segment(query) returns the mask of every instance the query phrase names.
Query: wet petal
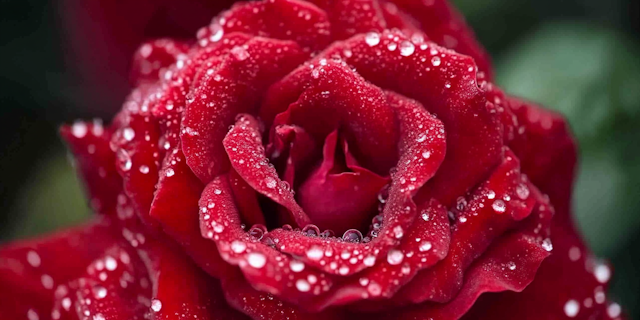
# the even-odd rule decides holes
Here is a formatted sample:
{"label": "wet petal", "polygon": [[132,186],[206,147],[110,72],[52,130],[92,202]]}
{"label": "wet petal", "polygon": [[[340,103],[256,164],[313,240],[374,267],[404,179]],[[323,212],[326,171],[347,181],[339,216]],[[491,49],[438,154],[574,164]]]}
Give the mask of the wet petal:
{"label": "wet petal", "polygon": [[91,206],[96,212],[108,215],[115,215],[115,209],[118,195],[122,190],[123,186],[122,179],[116,170],[115,161],[115,153],[110,147],[112,129],[103,127],[102,122],[98,120],[91,122],[77,122],[70,126],[65,126],[61,127],[60,132],[62,137],[67,143],[71,151],[74,155],[78,173],[81,177],[85,185],[90,200]]}
{"label": "wet petal", "polygon": [[0,309],[5,317],[12,319],[27,319],[29,313],[37,314],[41,319],[47,319],[51,314],[54,302],[54,291],[59,285],[63,285],[83,274],[89,264],[117,241],[117,237],[106,220],[98,220],[86,225],[58,232],[49,236],[38,239],[14,243],[0,248],[0,288]]}
{"label": "wet petal", "polygon": [[245,45],[234,47],[231,51],[210,74],[206,73],[193,90],[192,100],[187,103],[181,130],[181,139],[184,153],[188,164],[196,175],[205,183],[210,181],[218,174],[228,169],[228,161],[221,142],[227,132],[227,127],[233,123],[236,114],[254,110],[266,87],[291,70],[301,62],[303,55],[295,43],[262,38],[254,38]]}

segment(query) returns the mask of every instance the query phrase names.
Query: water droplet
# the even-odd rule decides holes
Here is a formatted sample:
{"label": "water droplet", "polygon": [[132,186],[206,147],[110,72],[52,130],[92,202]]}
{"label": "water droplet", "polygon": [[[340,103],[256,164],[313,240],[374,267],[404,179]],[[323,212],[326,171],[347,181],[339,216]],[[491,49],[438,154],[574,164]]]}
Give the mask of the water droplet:
{"label": "water droplet", "polygon": [[231,49],[230,53],[239,61],[243,61],[249,58],[249,52],[242,46],[235,46],[235,47]]}
{"label": "water droplet", "polygon": [[266,227],[263,226],[263,225],[255,224],[257,225],[253,225],[248,232],[250,236],[257,240],[261,240],[266,232]]}
{"label": "water droplet", "polygon": [[265,266],[266,262],[266,258],[263,254],[256,252],[252,252],[247,255],[247,261],[250,266],[254,268],[259,269]]}
{"label": "water droplet", "polygon": [[580,248],[574,246],[570,248],[568,253],[570,261],[575,261],[579,260],[581,256],[581,252]]}
{"label": "water droplet", "polygon": [[398,45],[394,42],[390,42],[387,46],[388,50],[391,51],[395,51],[397,49]]}
{"label": "water droplet", "polygon": [[516,188],[516,193],[520,199],[524,200],[528,198],[530,193],[529,188],[524,184],[519,184]]}
{"label": "water droplet", "polygon": [[567,316],[571,318],[576,317],[579,312],[580,307],[579,303],[575,300],[571,299],[572,300],[567,301],[564,306],[564,311]]}
{"label": "water droplet", "polygon": [[303,271],[305,267],[305,265],[303,262],[296,260],[291,260],[290,264],[290,268],[292,271],[297,273]]}
{"label": "water droplet", "polygon": [[123,136],[126,141],[132,141],[135,137],[135,132],[132,128],[128,127],[127,127],[123,129]]}
{"label": "water droplet", "polygon": [[368,285],[367,289],[369,293],[373,296],[377,296],[380,295],[382,290],[380,285],[374,282],[372,282]]}
{"label": "water droplet", "polygon": [[316,225],[310,224],[306,226],[302,229],[302,231],[303,233],[308,236],[313,236],[315,237],[320,235],[320,231],[318,227]]}
{"label": "water droplet", "polygon": [[168,168],[165,173],[166,177],[171,177],[175,175],[175,171],[173,169],[169,168]]}
{"label": "water droplet", "polygon": [[607,310],[607,314],[608,314],[610,318],[616,318],[620,316],[622,310],[621,309],[620,305],[616,303],[612,303],[612,304],[608,306]]}
{"label": "water droplet", "polygon": [[323,252],[322,248],[316,245],[315,245],[311,247],[306,251],[307,258],[311,259],[316,261],[321,259],[323,256]]}
{"label": "water droplet", "polygon": [[425,159],[429,159],[431,155],[431,152],[430,151],[426,151],[422,153],[422,157]]}
{"label": "water droplet", "polygon": [[371,47],[378,45],[380,42],[380,35],[376,32],[370,32],[365,35],[365,42]]}
{"label": "water droplet", "polygon": [[404,234],[403,229],[402,227],[398,225],[399,226],[394,227],[393,231],[396,238],[398,239],[402,238]]}
{"label": "water droplet", "polygon": [[87,126],[84,122],[80,122],[78,121],[73,124],[71,129],[72,133],[73,136],[80,139],[86,136],[88,130]]}
{"label": "water droplet", "polygon": [[277,182],[274,178],[270,177],[266,177],[268,178],[265,178],[265,183],[268,188],[272,189],[276,187],[277,183]]}
{"label": "water droplet", "polygon": [[244,252],[246,249],[246,244],[242,241],[238,240],[234,240],[231,244],[231,250],[234,252],[239,254]]}
{"label": "water droplet", "polygon": [[545,250],[549,252],[553,250],[553,245],[550,239],[548,238],[547,238],[543,240],[541,245],[543,248]]}
{"label": "water droplet", "polygon": [[149,172],[149,167],[145,165],[141,165],[139,168],[139,171],[144,174],[150,173]]}
{"label": "water droplet", "polygon": [[301,292],[308,292],[310,289],[310,285],[306,280],[302,279],[298,279],[296,282],[296,288]]}
{"label": "water droplet", "polygon": [[400,251],[396,249],[390,249],[387,255],[387,262],[392,265],[396,265],[400,264],[403,260],[404,258],[404,254]]}
{"label": "water droplet", "polygon": [[408,56],[412,55],[415,51],[415,47],[414,44],[408,41],[403,41],[400,45],[400,52],[402,56]]}
{"label": "water droplet", "polygon": [[599,263],[595,266],[594,271],[594,275],[598,282],[603,283],[603,284],[608,282],[609,281],[611,276],[611,272],[610,268],[606,265],[601,263]]}
{"label": "water droplet", "polygon": [[498,199],[493,202],[492,207],[495,212],[500,214],[505,212],[506,210],[506,205],[503,200],[499,199]]}
{"label": "water droplet", "polygon": [[41,282],[44,288],[49,289],[53,289],[54,285],[54,281],[52,277],[46,274],[43,274],[41,277]]}
{"label": "water droplet", "polygon": [[357,243],[361,242],[363,237],[362,233],[358,230],[354,229],[350,229],[346,231],[345,231],[342,237],[344,241],[353,243]]}
{"label": "water droplet", "polygon": [[93,293],[95,298],[98,299],[102,299],[106,297],[107,293],[107,289],[101,286],[97,286],[93,288]]}
{"label": "water droplet", "polygon": [[155,312],[159,312],[162,308],[162,303],[161,301],[157,299],[153,299],[151,303],[151,309]]}
{"label": "water droplet", "polygon": [[441,64],[441,60],[440,57],[436,56],[434,56],[431,60],[432,65],[436,67],[440,65]]}
{"label": "water droplet", "polygon": [[41,264],[41,259],[37,252],[36,252],[32,250],[27,252],[27,262],[33,267],[39,267]]}
{"label": "water droplet", "polygon": [[427,241],[426,241],[422,243],[421,243],[419,247],[419,251],[421,252],[425,252],[430,250],[432,247],[432,246],[431,242]]}
{"label": "water droplet", "polygon": [[114,271],[117,267],[118,263],[117,262],[113,257],[109,256],[108,255],[105,259],[105,265],[106,269],[110,271]]}
{"label": "water droplet", "polygon": [[93,320],[106,320],[105,316],[103,314],[99,313],[93,316]]}
{"label": "water droplet", "polygon": [[506,265],[507,265],[508,269],[512,270],[512,271],[516,269],[516,265],[513,261],[509,261]]}
{"label": "water droplet", "polygon": [[364,265],[370,267],[374,265],[376,261],[376,257],[372,255],[366,256],[363,260]]}

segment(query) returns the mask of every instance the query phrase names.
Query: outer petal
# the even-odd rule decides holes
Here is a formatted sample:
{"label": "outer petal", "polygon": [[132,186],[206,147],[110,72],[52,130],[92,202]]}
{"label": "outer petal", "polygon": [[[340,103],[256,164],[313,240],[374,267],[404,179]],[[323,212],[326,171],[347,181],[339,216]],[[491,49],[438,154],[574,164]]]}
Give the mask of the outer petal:
{"label": "outer petal", "polygon": [[0,248],[0,309],[4,318],[11,319],[24,319],[37,316],[41,319],[48,319],[53,308],[54,290],[58,285],[64,284],[82,274],[90,263],[116,242],[117,237],[112,234],[112,229],[105,220],[99,220],[90,224],[59,232],[44,238],[16,243]]}
{"label": "outer petal", "polygon": [[104,128],[101,122],[97,120],[91,123],[77,122],[71,126],[63,126],[60,130],[62,138],[66,141],[75,157],[78,172],[85,184],[92,208],[99,213],[110,215],[115,215],[115,211],[118,195],[122,190],[122,180],[117,171],[115,165],[115,153],[111,150],[110,145],[112,130]]}
{"label": "outer petal", "polygon": [[480,44],[476,40],[472,30],[465,22],[461,14],[456,11],[448,0],[391,0],[387,3],[394,5],[414,18],[418,23],[423,32],[428,36],[430,40],[435,42],[442,46],[472,57],[478,67],[479,71],[483,72],[485,77],[490,80],[492,76],[492,71],[490,58],[488,54]]}
{"label": "outer petal", "polygon": [[553,245],[553,253],[542,265],[533,283],[521,293],[501,293],[482,297],[476,307],[470,311],[469,320],[480,315],[493,319],[510,319],[515,316],[521,319],[565,319],[569,317],[577,319],[617,319],[621,318],[619,305],[607,303],[606,288],[611,275],[611,270],[607,265],[596,260],[582,241],[573,226],[570,214],[570,198],[576,158],[576,146],[563,118],[557,114],[534,105],[514,98],[508,98],[508,103],[517,117],[518,134],[513,142],[514,149],[523,159],[523,170],[540,189],[548,194],[558,213],[552,221],[551,238]]}

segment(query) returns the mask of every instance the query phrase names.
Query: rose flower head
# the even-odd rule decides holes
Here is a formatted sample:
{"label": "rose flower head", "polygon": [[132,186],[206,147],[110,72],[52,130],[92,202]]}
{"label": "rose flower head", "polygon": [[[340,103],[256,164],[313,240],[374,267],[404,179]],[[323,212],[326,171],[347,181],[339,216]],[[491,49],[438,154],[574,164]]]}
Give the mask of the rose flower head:
{"label": "rose flower head", "polygon": [[621,319],[621,307],[607,299],[606,287],[612,273],[609,266],[593,257],[572,227],[570,198],[576,159],[576,145],[562,116],[508,95],[493,84],[490,61],[459,14],[444,0],[266,0],[236,3],[198,31],[192,40],[159,39],[142,44],[135,54],[132,74],[136,86],[112,122],[77,122],[60,130],[74,155],[97,215],[93,222],[44,238],[5,246],[0,251],[0,311],[14,319],[495,319]]}

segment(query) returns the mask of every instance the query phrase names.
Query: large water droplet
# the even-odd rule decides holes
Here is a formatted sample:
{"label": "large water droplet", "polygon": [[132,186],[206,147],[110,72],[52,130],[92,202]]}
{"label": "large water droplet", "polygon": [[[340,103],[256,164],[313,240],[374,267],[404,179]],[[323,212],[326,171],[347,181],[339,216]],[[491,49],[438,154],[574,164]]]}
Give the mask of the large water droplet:
{"label": "large water droplet", "polygon": [[256,252],[252,252],[247,255],[247,261],[250,266],[254,268],[259,269],[265,266],[266,262],[266,258],[263,254]]}
{"label": "large water droplet", "polygon": [[349,229],[343,234],[342,239],[347,242],[356,243],[357,243],[361,242],[363,237],[362,233],[358,230],[354,229]]}
{"label": "large water droplet", "polygon": [[376,32],[370,32],[365,35],[365,41],[368,45],[372,47],[378,45],[380,42],[380,35]]}
{"label": "large water droplet", "polygon": [[403,41],[400,45],[400,52],[402,56],[408,56],[412,55],[415,51],[415,45],[408,41]]}
{"label": "large water droplet", "polygon": [[403,261],[404,255],[402,252],[396,249],[390,249],[387,255],[387,262],[392,265],[397,265],[401,263]]}

